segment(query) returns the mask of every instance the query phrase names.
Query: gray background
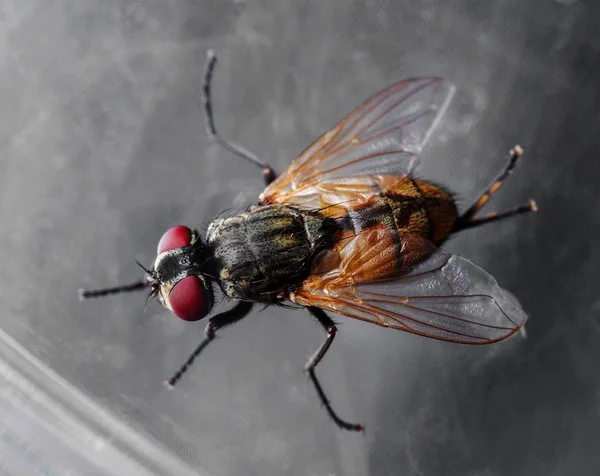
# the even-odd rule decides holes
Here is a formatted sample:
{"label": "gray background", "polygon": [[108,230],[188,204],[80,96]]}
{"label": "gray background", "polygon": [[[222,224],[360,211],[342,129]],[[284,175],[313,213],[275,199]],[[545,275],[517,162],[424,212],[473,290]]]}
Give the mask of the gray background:
{"label": "gray background", "polygon": [[[600,139],[600,7],[596,1],[475,1],[459,0],[276,2],[213,0],[4,0],[0,5],[0,326],[29,350],[127,424],[157,440],[205,475],[593,475],[600,469],[600,338],[598,190]],[[322,329],[304,312],[269,308],[222,332],[175,392],[164,392],[161,382],[179,366],[202,337],[203,324],[182,323],[154,302],[145,312],[142,294],[78,303],[75,290],[132,281],[140,275],[133,259],[151,264],[159,237],[171,225],[205,226],[220,210],[248,205],[263,188],[259,172],[208,143],[198,99],[200,76],[208,47],[220,52],[215,85],[216,119],[221,132],[271,162],[280,172],[304,147],[364,99],[393,82],[410,76],[441,75],[459,87],[445,120],[424,153],[420,175],[448,185],[468,204],[505,163],[506,151],[518,142],[526,151],[522,165],[490,206],[498,209],[537,199],[540,213],[464,234],[446,246],[483,266],[518,296],[531,316],[526,335],[494,346],[473,348],[432,341],[340,318],[341,332],[318,372],[341,417],[367,424],[366,436],[340,432],[329,420],[302,371],[305,359],[323,339]]]}

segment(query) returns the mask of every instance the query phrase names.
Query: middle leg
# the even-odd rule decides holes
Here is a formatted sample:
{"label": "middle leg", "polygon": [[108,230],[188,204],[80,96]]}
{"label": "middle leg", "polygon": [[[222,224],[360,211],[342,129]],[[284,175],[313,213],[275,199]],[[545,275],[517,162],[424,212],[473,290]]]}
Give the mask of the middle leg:
{"label": "middle leg", "polygon": [[207,133],[211,139],[224,148],[241,158],[261,168],[265,183],[268,185],[276,179],[277,175],[271,166],[263,162],[256,156],[249,151],[238,145],[224,138],[218,134],[214,121],[212,106],[211,88],[212,76],[217,60],[216,54],[212,50],[208,50],[204,73],[204,78],[202,88],[202,96],[207,125]]}
{"label": "middle leg", "polygon": [[330,402],[325,394],[315,373],[315,369],[318,364],[325,355],[331,344],[335,336],[337,329],[333,321],[322,309],[314,307],[309,307],[308,310],[317,320],[323,327],[327,333],[326,339],[315,353],[306,364],[305,369],[309,375],[315,387],[321,401],[325,407],[329,415],[338,426],[343,429],[353,431],[364,431],[364,426],[360,424],[349,423],[341,419],[335,412],[332,407]]}

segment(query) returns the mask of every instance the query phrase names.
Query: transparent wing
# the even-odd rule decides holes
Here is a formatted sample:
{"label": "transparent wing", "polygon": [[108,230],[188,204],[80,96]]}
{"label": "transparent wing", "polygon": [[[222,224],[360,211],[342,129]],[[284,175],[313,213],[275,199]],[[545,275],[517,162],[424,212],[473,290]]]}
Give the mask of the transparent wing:
{"label": "transparent wing", "polygon": [[[500,288],[492,276],[466,259],[436,249],[423,261],[407,268],[403,263],[393,263],[397,254],[397,244],[390,248],[394,240],[386,239],[381,230],[374,230],[353,239],[338,252],[337,260],[329,256],[328,260],[335,265],[309,277],[294,297],[298,303],[317,307],[386,327],[390,327],[436,339],[469,344],[486,344],[502,340],[516,333],[526,323],[527,317],[516,299],[509,293]],[[424,239],[416,238],[412,245],[408,242],[402,245],[406,252],[414,251],[414,244]],[[420,244],[417,249],[425,250]],[[365,251],[370,255],[365,258]]]}
{"label": "transparent wing", "polygon": [[454,91],[453,86],[439,78],[419,78],[406,80],[391,86],[365,102],[309,147],[284,171],[280,177],[267,187],[260,197],[262,203],[294,203],[295,196],[323,182],[339,183],[349,178],[379,175],[406,175],[412,173],[422,148],[448,105]]}

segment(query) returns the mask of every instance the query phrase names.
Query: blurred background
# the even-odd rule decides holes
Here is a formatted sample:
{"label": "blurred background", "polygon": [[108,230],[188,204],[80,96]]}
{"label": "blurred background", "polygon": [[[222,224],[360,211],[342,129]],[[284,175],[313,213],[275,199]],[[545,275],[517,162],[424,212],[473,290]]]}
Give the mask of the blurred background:
{"label": "blurred background", "polygon": [[[600,3],[587,0],[266,1],[220,0],[5,0],[0,3],[0,307],[0,474],[366,475],[596,475],[600,466],[600,314],[599,285],[600,69]],[[509,149],[519,143],[526,151],[521,165],[488,207],[491,212],[537,199],[539,213],[464,233],[446,246],[479,264],[519,298],[530,317],[526,334],[493,346],[469,347],[433,341],[341,318],[339,335],[317,372],[340,417],[366,424],[366,435],[342,432],[329,420],[303,370],[305,361],[323,340],[323,331],[306,312],[268,308],[223,331],[172,393],[161,386],[202,339],[204,323],[183,323],[155,302],[144,309],[144,294],[132,294],[80,303],[75,290],[132,282],[141,276],[135,258],[150,266],[161,234],[172,225],[206,226],[220,211],[241,209],[256,200],[264,185],[260,173],[207,141],[199,99],[201,74],[208,48],[220,53],[214,84],[215,115],[219,132],[269,161],[280,172],[305,147],[365,99],[390,84],[407,77],[437,75],[456,83],[458,90],[447,113],[425,150],[418,174],[455,190],[464,210],[505,164]]]}

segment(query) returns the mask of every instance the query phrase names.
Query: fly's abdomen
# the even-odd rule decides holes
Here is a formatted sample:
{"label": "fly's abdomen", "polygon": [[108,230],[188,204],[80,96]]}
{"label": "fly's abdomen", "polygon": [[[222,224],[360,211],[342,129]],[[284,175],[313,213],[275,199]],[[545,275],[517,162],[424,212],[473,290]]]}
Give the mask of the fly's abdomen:
{"label": "fly's abdomen", "polygon": [[306,212],[285,206],[264,206],[247,213],[213,222],[207,231],[207,242],[214,249],[215,271],[223,292],[230,297],[237,299],[270,301],[274,295],[285,293],[289,286],[301,283],[307,276],[315,253],[331,242],[333,221],[315,212]]}
{"label": "fly's abdomen", "polygon": [[445,190],[437,186],[427,182],[415,180],[413,182],[423,197],[424,207],[430,231],[430,239],[436,244],[438,244],[446,239],[452,230],[456,221],[458,215],[458,211],[453,197]]}
{"label": "fly's abdomen", "polygon": [[409,177],[404,177],[391,187],[380,193],[373,196],[368,200],[356,207],[349,209],[348,216],[352,223],[354,232],[359,233],[363,230],[373,227],[382,225],[395,232],[417,234],[437,244],[445,240],[451,231],[457,216],[457,211],[455,203],[451,195],[441,188],[427,182],[416,180]]}

